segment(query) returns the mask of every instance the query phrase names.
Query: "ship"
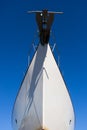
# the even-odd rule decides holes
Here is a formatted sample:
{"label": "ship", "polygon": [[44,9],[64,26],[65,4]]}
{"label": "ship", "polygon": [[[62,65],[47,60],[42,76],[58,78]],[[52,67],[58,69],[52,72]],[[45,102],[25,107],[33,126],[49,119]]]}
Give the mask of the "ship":
{"label": "ship", "polygon": [[12,114],[12,124],[13,130],[74,130],[74,117],[75,119],[74,111],[71,99],[69,93],[67,89],[66,84],[59,68],[54,57],[52,50],[49,43],[51,27],[54,19],[54,15],[57,14],[61,14],[64,12],[52,12],[47,10],[43,10],[41,11],[28,11],[28,13],[35,13],[36,17],[36,21],[38,26],[39,32],[39,41],[40,41],[33,57],[22,82],[18,93],[13,107]]}

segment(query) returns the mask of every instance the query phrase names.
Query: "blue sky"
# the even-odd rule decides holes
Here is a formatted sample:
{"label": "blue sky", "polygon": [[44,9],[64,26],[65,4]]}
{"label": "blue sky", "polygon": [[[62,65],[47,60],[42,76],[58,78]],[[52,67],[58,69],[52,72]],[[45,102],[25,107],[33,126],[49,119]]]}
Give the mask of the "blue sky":
{"label": "blue sky", "polygon": [[9,0],[4,0],[2,1],[0,0],[0,129],[3,130],[12,130],[11,123],[11,115],[14,102],[15,99],[22,80],[24,76],[25,70],[26,72],[29,50],[30,49],[34,36],[34,35],[37,29],[35,18],[35,16],[30,14],[30,15],[26,14],[27,9],[28,10],[39,10],[46,9],[56,11],[64,11],[64,14],[60,16],[61,15],[56,15],[55,18],[54,23],[52,28],[56,38],[56,44],[57,44],[60,57],[60,67],[68,88],[73,104],[75,112],[76,119],[75,130],[87,130],[87,1],[85,0],[79,1],[81,0],[72,0],[74,1],[66,0],[60,0],[62,1],[56,0],[25,0],[27,1],[21,0],[13,0],[15,1]]}

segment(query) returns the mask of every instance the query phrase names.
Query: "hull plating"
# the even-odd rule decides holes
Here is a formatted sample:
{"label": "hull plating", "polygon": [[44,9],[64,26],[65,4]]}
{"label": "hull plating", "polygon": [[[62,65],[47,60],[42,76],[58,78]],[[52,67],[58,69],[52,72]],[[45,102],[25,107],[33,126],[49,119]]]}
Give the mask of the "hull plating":
{"label": "hull plating", "polygon": [[44,46],[40,45],[39,46],[33,58],[29,68],[27,72],[24,80],[22,84],[15,103],[13,111],[12,118],[13,129],[16,130],[37,130],[41,129],[54,130],[73,130],[74,128],[74,114],[72,105],[68,92],[61,74],[57,65],[54,58],[50,48],[49,44]]}

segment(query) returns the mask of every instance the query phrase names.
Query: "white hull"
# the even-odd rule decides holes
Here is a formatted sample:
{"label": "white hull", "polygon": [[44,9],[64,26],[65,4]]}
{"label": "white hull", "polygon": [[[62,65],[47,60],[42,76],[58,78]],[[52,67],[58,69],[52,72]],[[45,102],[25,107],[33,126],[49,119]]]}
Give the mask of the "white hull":
{"label": "white hull", "polygon": [[13,129],[16,130],[39,130],[43,129],[50,130],[74,130],[74,114],[72,104],[67,90],[61,74],[57,65],[54,58],[49,45],[50,44],[43,46],[40,44],[35,54],[33,59],[27,72],[24,80],[22,84],[15,103],[13,111],[12,118]]}

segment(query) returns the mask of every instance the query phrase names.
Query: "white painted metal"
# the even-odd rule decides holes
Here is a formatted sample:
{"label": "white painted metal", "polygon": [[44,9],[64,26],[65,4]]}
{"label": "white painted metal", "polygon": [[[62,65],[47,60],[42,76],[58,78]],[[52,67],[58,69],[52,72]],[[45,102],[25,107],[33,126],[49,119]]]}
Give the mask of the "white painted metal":
{"label": "white painted metal", "polygon": [[74,114],[72,104],[67,90],[63,79],[58,67],[56,63],[49,45],[50,44],[43,46],[40,43],[39,46],[36,52],[28,70],[26,75],[19,92],[15,103],[13,111],[12,118],[13,129],[16,130],[38,130],[42,129],[55,130],[74,130]]}

